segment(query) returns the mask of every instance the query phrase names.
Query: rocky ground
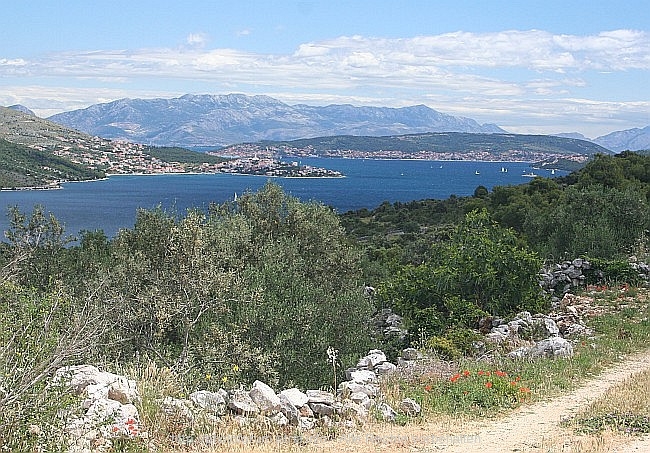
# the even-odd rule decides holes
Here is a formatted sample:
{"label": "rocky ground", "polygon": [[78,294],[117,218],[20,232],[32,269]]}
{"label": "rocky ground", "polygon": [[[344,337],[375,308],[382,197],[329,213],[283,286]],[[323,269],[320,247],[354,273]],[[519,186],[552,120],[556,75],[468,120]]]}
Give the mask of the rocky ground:
{"label": "rocky ground", "polygon": [[383,425],[367,426],[365,430],[352,436],[343,436],[338,440],[321,442],[314,451],[326,452],[345,451],[368,452],[374,451],[397,452],[559,452],[609,452],[626,453],[650,451],[650,436],[636,437],[607,433],[599,436],[575,434],[572,429],[561,426],[562,421],[570,418],[599,398],[609,389],[619,384],[632,375],[650,368],[650,350],[629,358],[596,377],[585,382],[582,386],[563,396],[534,404],[524,406],[504,417],[467,421],[461,419],[439,420],[418,425],[409,425],[404,427]]}

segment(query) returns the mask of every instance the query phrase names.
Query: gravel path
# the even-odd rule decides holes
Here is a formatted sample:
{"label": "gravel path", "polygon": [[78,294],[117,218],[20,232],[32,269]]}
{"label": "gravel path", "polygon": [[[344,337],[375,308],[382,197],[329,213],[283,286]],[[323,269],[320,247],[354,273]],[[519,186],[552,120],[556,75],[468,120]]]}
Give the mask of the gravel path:
{"label": "gravel path", "polygon": [[[555,399],[526,406],[504,418],[498,420],[473,422],[462,425],[459,430],[454,430],[453,435],[464,436],[476,436],[472,444],[472,437],[467,437],[468,443],[459,443],[455,445],[437,445],[434,450],[448,452],[470,452],[474,451],[497,452],[564,452],[589,451],[597,446],[589,447],[583,444],[584,440],[577,437],[568,430],[559,426],[562,420],[569,418],[599,398],[608,390],[632,375],[650,368],[650,350],[631,357],[609,369],[597,377],[586,382],[582,386],[568,394]],[[623,453],[636,452],[650,452],[650,438],[646,437],[641,439],[630,439],[631,444],[615,438],[612,445],[601,450]]]}

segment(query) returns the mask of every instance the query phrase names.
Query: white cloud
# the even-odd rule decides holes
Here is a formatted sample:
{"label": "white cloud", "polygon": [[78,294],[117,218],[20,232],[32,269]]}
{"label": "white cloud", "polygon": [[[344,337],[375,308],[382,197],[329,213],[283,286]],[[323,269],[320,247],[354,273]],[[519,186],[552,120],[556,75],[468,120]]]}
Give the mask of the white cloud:
{"label": "white cloud", "polygon": [[[616,118],[643,115],[642,108],[632,102],[624,102],[625,108],[603,108],[599,103],[581,104],[575,102],[600,76],[615,81],[618,73],[650,70],[650,35],[645,31],[615,30],[588,36],[554,35],[546,31],[530,30],[487,33],[460,32],[397,39],[342,36],[334,39],[300,44],[293,53],[281,55],[253,53],[234,49],[205,49],[208,38],[203,32],[189,34],[186,47],[170,48],[57,53],[34,59],[0,59],[0,82],[5,100],[9,97],[34,109],[66,110],[98,102],[99,98],[147,97],[135,87],[147,85],[149,93],[157,92],[164,98],[201,88],[207,93],[224,90],[252,93],[286,93],[286,98],[296,102],[343,102],[395,106],[423,103],[454,114],[467,110],[466,115],[492,122],[507,121],[511,124],[520,117],[522,121],[567,121],[570,113],[575,117]],[[646,102],[650,95],[645,87],[630,87],[618,84],[618,91],[629,93],[628,100]],[[19,88],[31,80],[42,89],[40,96],[22,91],[27,101],[18,98]],[[64,89],[79,78],[89,87],[94,82],[100,89]]]}
{"label": "white cloud", "polygon": [[205,45],[209,40],[208,35],[200,32],[201,33],[191,33],[187,36],[186,41],[188,45],[201,47]]}
{"label": "white cloud", "polygon": [[24,66],[28,63],[23,59],[19,58],[20,59],[7,59],[3,58],[1,59],[0,60],[0,66]]}

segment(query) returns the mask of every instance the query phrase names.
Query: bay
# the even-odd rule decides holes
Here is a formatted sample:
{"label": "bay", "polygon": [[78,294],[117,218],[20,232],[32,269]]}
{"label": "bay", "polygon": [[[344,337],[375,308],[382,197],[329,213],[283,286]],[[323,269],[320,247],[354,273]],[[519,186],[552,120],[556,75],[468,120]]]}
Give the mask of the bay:
{"label": "bay", "polygon": [[[5,211],[0,218],[0,230],[5,231],[9,227],[6,213],[9,206],[17,206],[24,212],[30,212],[35,205],[41,205],[65,225],[67,234],[76,234],[82,230],[102,230],[111,238],[122,228],[129,228],[133,226],[138,208],[150,209],[159,206],[166,210],[182,213],[189,208],[205,209],[212,203],[221,203],[245,192],[257,190],[269,180],[276,182],[288,193],[304,201],[315,200],[342,212],[364,208],[372,209],[384,202],[404,202],[423,199],[445,199],[452,195],[461,196],[471,195],[477,186],[482,185],[489,189],[495,186],[521,184],[531,180],[524,175],[534,172],[542,176],[551,177],[550,171],[533,170],[528,162],[486,162],[309,158],[299,163],[341,171],[345,178],[270,178],[255,176],[221,174],[129,176],[113,176],[105,180],[79,183],[66,183],[61,190],[0,191],[0,205]],[[567,173],[557,171],[556,177]]]}

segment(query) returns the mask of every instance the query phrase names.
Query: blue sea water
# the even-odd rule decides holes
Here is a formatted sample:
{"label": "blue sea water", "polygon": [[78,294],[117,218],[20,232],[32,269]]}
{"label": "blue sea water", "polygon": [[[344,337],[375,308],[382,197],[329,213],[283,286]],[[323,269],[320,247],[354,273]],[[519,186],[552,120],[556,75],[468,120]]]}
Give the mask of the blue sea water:
{"label": "blue sea water", "polygon": [[[35,205],[41,205],[63,223],[68,234],[75,234],[82,230],[102,230],[111,237],[120,229],[133,227],[138,207],[149,209],[158,206],[178,212],[194,207],[205,208],[212,202],[221,203],[245,192],[257,190],[271,178],[255,176],[216,174],[194,175],[114,176],[102,181],[64,184],[62,190],[40,191],[0,191],[0,207],[5,211],[0,217],[0,230],[5,231],[8,226],[6,211],[9,206],[18,206],[23,212],[30,212]],[[550,177],[550,171],[533,170],[528,163],[520,163],[396,160],[310,158],[301,160],[302,164],[340,170],[345,178],[272,178],[288,192],[304,201],[313,200],[333,207],[339,212],[364,208],[372,209],[384,202],[408,201],[431,198],[444,199],[452,195],[463,196],[472,194],[477,186],[482,185],[490,189],[495,186],[522,184],[531,180],[523,174],[534,172],[541,176]],[[556,176],[567,174],[557,171]]]}

